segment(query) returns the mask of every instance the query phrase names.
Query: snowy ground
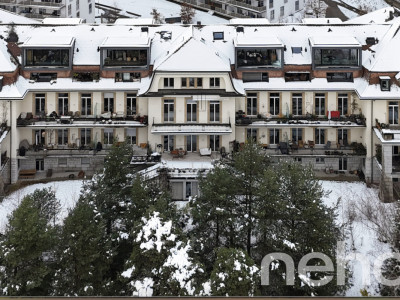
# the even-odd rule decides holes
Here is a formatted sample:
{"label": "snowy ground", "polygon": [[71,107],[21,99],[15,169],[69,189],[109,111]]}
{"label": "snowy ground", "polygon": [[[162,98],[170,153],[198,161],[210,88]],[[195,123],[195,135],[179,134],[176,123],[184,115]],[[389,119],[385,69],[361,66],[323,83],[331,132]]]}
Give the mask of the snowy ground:
{"label": "snowy ground", "polygon": [[[370,263],[372,264],[377,256],[390,250],[388,243],[382,242],[388,234],[388,232],[380,232],[374,222],[381,224],[383,228],[390,227],[394,204],[384,204],[379,201],[377,194],[377,189],[368,188],[364,183],[358,182],[349,183],[345,182],[322,181],[322,185],[325,191],[332,191],[323,201],[329,206],[335,206],[340,197],[338,209],[338,224],[345,224],[347,250],[353,252],[358,252],[366,256]],[[7,217],[18,205],[23,197],[32,192],[37,188],[50,187],[56,191],[57,198],[61,201],[62,210],[59,220],[62,220],[68,214],[68,210],[73,207],[79,196],[83,181],[66,181],[41,184],[31,185],[16,192],[5,198],[0,205],[0,233],[3,232],[7,223]],[[372,274],[372,267],[371,270],[371,285],[364,286],[361,279],[363,272],[361,265],[356,262],[353,266],[354,279],[353,286],[346,294],[348,296],[360,296],[360,290],[366,288],[370,295],[378,295],[376,288],[377,284]],[[373,217],[368,216],[370,211],[374,212]]]}
{"label": "snowy ground", "polygon": [[[152,18],[152,15],[150,15],[152,8],[156,8],[164,17],[179,17],[180,11],[180,5],[170,2],[166,0],[125,0],[121,1],[115,0],[98,0],[100,4],[112,6],[127,11],[137,14],[141,15],[142,18]],[[193,20],[194,25],[199,21],[206,25],[210,24],[229,23],[229,21],[225,19],[210,14],[196,9],[196,14]],[[103,11],[96,8],[96,16],[99,16]]]}
{"label": "snowy ground", "polygon": [[0,204],[0,233],[4,232],[7,222],[7,216],[11,214],[14,209],[17,208],[24,196],[31,193],[36,189],[51,188],[55,191],[57,199],[61,202],[61,212],[59,216],[59,220],[63,220],[68,214],[68,210],[72,208],[78,199],[83,182],[84,181],[78,180],[72,181],[60,181],[52,182],[44,184],[37,184],[28,186],[17,191],[13,193],[4,199]]}
{"label": "snowy ground", "polygon": [[[342,0],[343,2],[356,8],[362,9],[367,11],[370,12],[389,6],[385,1],[386,0]],[[358,16],[355,12],[349,10],[341,6],[338,6],[341,11],[350,19],[351,19]],[[333,0],[339,3],[342,2],[339,0]]]}

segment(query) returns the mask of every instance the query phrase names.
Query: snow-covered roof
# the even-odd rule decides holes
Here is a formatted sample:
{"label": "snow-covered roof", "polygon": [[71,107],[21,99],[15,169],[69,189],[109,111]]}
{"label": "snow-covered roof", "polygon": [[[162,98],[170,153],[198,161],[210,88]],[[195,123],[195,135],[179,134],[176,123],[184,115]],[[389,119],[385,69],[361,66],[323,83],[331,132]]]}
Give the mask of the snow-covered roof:
{"label": "snow-covered roof", "polygon": [[114,23],[114,24],[119,25],[153,25],[154,23],[154,19],[152,18],[118,18]]}
{"label": "snow-covered roof", "polygon": [[187,71],[219,72],[221,71],[230,72],[230,64],[216,51],[215,51],[204,43],[193,38],[191,38],[179,48],[155,69],[159,71]]}
{"label": "snow-covered roof", "polygon": [[80,18],[46,18],[42,20],[43,25],[44,24],[55,25],[74,25],[83,23],[83,20]]}
{"label": "snow-covered roof", "polygon": [[61,36],[57,35],[50,38],[48,37],[50,36],[34,36],[30,37],[20,46],[22,47],[71,47],[75,38],[71,36]]}
{"label": "snow-covered roof", "polygon": [[311,46],[316,47],[361,47],[361,45],[357,39],[353,37],[349,36],[337,36],[326,35],[322,36],[316,36],[310,37],[310,40]]}
{"label": "snow-covered roof", "polygon": [[11,72],[15,71],[17,66],[12,62],[10,54],[7,50],[6,43],[4,40],[0,40],[0,72]]}
{"label": "snow-covered roof", "polygon": [[117,37],[113,36],[111,37],[107,37],[104,41],[101,46],[104,47],[148,47],[150,44],[150,40],[148,37],[138,36],[129,38],[129,39],[125,37]]}
{"label": "snow-covered roof", "polygon": [[305,24],[339,24],[344,22],[341,19],[337,18],[304,18],[303,20],[302,18],[302,23]]}
{"label": "snow-covered roof", "polygon": [[250,37],[246,35],[240,34],[235,40],[235,46],[238,47],[281,47],[285,46],[283,44],[278,37],[274,36],[262,36],[254,37],[252,36]]}
{"label": "snow-covered roof", "polygon": [[382,23],[380,24],[385,23],[390,19],[391,15],[395,12],[395,8],[393,7],[385,7],[361,16],[347,20],[343,23],[354,24],[362,24],[375,23],[377,24]]}
{"label": "snow-covered roof", "polygon": [[269,20],[265,18],[234,18],[229,20],[229,24],[234,25],[263,25],[270,24]]}
{"label": "snow-covered roof", "polygon": [[0,23],[5,24],[12,24],[10,23],[19,24],[40,24],[40,22],[17,14],[0,8]]}

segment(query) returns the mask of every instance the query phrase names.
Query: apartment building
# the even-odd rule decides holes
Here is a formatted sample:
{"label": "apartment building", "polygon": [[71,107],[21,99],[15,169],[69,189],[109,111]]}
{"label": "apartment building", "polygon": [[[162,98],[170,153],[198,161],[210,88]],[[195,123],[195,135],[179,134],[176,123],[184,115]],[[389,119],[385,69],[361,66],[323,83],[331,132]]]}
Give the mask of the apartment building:
{"label": "apartment building", "polygon": [[80,18],[86,23],[95,23],[95,0],[0,0],[0,8],[16,13],[23,16],[37,20],[42,20],[45,18]]}
{"label": "apartment building", "polygon": [[192,5],[196,5],[206,9],[213,10],[227,16],[237,18],[266,18],[273,23],[281,22],[290,16],[300,11],[304,8],[305,2],[304,0],[181,0],[181,1]]}
{"label": "apartment building", "polygon": [[[400,176],[400,129],[399,125],[400,65],[395,56],[400,45],[399,30],[400,22],[396,19],[389,23],[375,24],[329,24],[249,25],[246,20],[234,20],[231,24],[206,26],[118,24],[112,25],[14,25],[19,42],[0,40],[0,60],[1,174],[4,182],[15,182],[22,178],[45,172],[80,171],[90,172],[102,166],[107,150],[114,141],[127,141],[135,147],[131,165],[150,166],[142,173],[149,178],[159,176],[161,168],[167,173],[175,199],[185,199],[198,192],[197,181],[198,171],[207,172],[216,160],[237,149],[250,138],[260,143],[273,160],[292,159],[322,172],[345,174],[363,171],[367,182],[380,183],[382,200],[389,201],[398,197],[397,187]],[[7,37],[10,26],[0,25],[1,36]]]}

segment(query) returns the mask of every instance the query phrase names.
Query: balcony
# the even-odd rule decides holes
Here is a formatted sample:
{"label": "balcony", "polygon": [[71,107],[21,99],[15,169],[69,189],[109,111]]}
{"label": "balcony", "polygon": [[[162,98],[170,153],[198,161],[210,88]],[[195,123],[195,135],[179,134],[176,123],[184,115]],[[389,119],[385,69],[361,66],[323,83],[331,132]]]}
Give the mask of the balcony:
{"label": "balcony", "polygon": [[327,116],[317,116],[309,114],[305,115],[295,116],[290,115],[287,117],[265,116],[259,114],[256,116],[246,116],[243,111],[237,111],[236,114],[235,124],[238,126],[265,127],[279,128],[280,127],[352,127],[365,127],[366,123],[365,119],[362,115],[358,115],[342,116],[336,118],[332,118],[329,120]]}
{"label": "balcony", "polygon": [[247,10],[256,12],[261,13],[266,11],[266,6],[259,6],[261,7],[251,5],[246,3],[242,1],[230,0],[214,0],[215,2],[219,2],[225,4],[230,4],[233,6],[234,6],[247,9]]}
{"label": "balcony", "polygon": [[80,116],[79,112],[71,113],[67,116],[34,116],[30,113],[20,115],[17,120],[17,126],[20,127],[47,128],[61,128],[84,127],[101,127],[99,128],[109,127],[113,128],[118,127],[145,127],[148,123],[148,119],[147,115],[126,115],[122,113],[113,113],[115,114],[107,113],[96,116]]}
{"label": "balcony", "polygon": [[383,143],[385,143],[400,144],[400,126],[398,125],[391,125],[384,123],[380,123],[377,118],[376,120],[375,118],[375,126],[374,130],[377,136],[381,141]]}
{"label": "balcony", "polygon": [[51,9],[58,10],[65,6],[63,3],[49,2],[31,1],[27,1],[7,0],[0,0],[0,5],[16,6],[21,7],[27,7],[38,8]]}

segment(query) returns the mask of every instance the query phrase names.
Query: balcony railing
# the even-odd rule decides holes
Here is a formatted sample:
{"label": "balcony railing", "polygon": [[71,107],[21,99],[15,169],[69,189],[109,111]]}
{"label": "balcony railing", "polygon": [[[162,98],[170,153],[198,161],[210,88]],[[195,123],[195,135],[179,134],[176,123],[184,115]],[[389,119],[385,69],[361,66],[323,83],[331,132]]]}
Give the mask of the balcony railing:
{"label": "balcony railing", "polygon": [[17,120],[17,127],[69,127],[73,126],[75,127],[79,127],[79,125],[93,127],[122,127],[129,126],[139,127],[148,125],[148,119],[147,115],[139,116],[141,115],[132,115],[128,116],[123,114],[115,114],[104,114],[96,116],[82,116],[74,115],[70,116],[52,117],[44,117],[36,116],[34,117],[30,115],[24,118],[20,115]]}
{"label": "balcony railing", "polygon": [[299,127],[300,124],[302,128],[303,127],[365,127],[366,123],[365,119],[362,115],[358,115],[342,116],[338,118],[332,118],[330,119],[326,116],[305,115],[282,117],[270,116],[272,117],[266,117],[261,115],[253,116],[246,116],[243,111],[237,111],[236,114],[236,125],[240,126],[257,125],[261,126],[282,127],[290,126]]}
{"label": "balcony railing", "polygon": [[42,8],[57,9],[57,10],[65,6],[63,3],[50,2],[32,1],[28,0],[24,1],[10,0],[0,0],[0,5],[16,6],[21,7],[33,7]]}

